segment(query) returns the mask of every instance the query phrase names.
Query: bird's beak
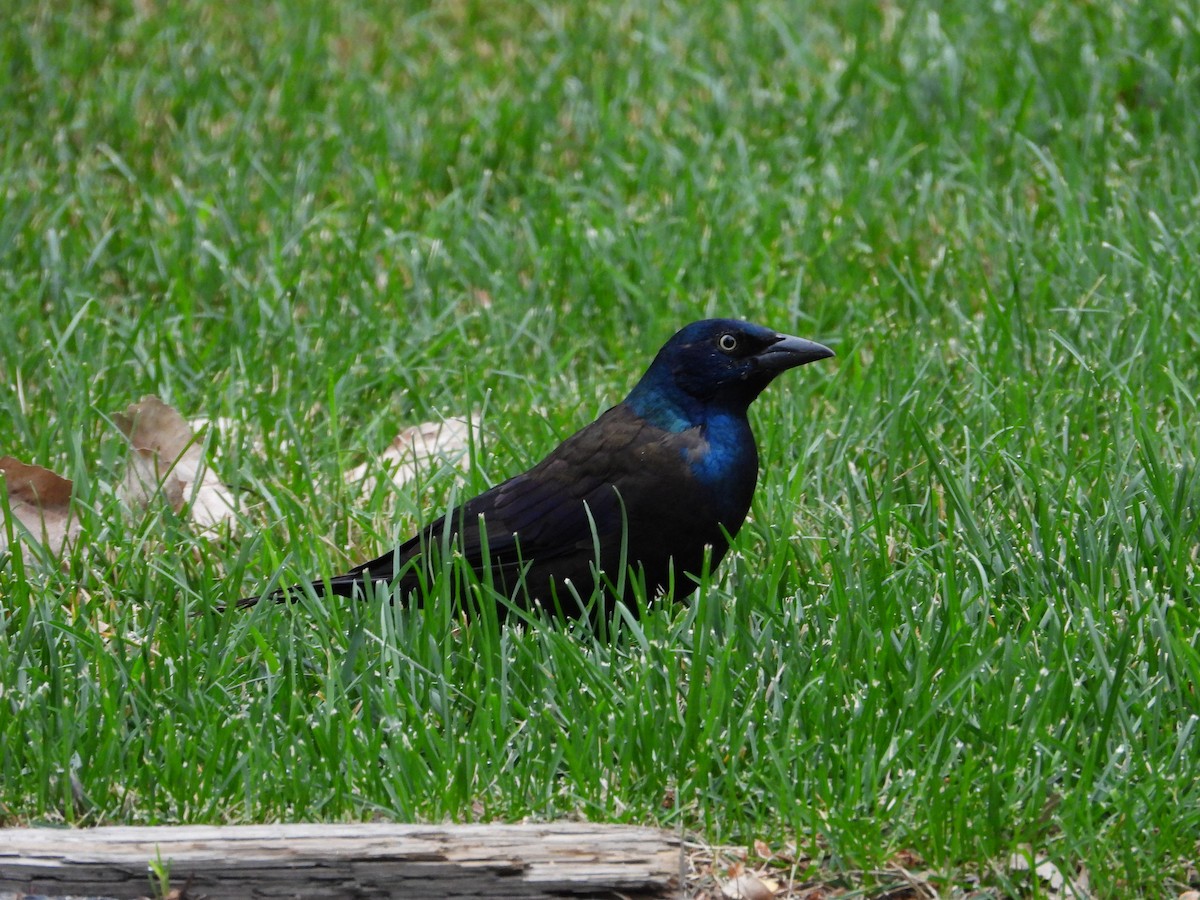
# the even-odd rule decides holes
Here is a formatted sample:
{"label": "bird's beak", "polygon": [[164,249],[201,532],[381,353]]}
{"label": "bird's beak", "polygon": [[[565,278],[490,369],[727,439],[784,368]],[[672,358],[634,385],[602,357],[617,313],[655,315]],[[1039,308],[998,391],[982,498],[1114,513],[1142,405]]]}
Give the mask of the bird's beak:
{"label": "bird's beak", "polygon": [[761,367],[773,373],[781,372],[788,369],[835,356],[832,350],[819,343],[792,336],[779,334],[776,341],[758,354],[757,358]]}

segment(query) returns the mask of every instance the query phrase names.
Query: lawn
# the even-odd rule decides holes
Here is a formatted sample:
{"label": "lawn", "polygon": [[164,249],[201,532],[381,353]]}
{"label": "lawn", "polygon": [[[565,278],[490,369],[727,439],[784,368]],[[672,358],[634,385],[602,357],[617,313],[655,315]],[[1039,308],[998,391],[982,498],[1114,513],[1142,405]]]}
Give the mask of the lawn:
{"label": "lawn", "polygon": [[[925,2],[475,3],[14,0],[0,34],[0,452],[71,477],[83,539],[59,561],[28,548],[0,553],[0,824],[586,819],[662,825],[704,845],[741,847],[784,882],[882,894],[902,866],[945,894],[1025,895],[1066,890],[1028,871],[1033,864],[1098,897],[1173,897],[1199,885],[1200,785],[1200,11],[1185,0],[956,4]],[[731,556],[688,604],[655,604],[601,634],[557,621],[459,623],[445,603],[413,611],[378,600],[215,611],[273,579],[335,573],[382,550],[454,501],[526,468],[624,394],[680,325],[711,315],[739,316],[834,346],[839,358],[784,374],[751,410],[763,465],[753,510]],[[111,415],[149,393],[213,426],[198,431],[207,461],[240,501],[239,521],[209,531],[162,503],[130,508],[119,490],[129,450]],[[346,476],[411,424],[478,414],[466,468],[430,462],[416,483],[366,492]]]}

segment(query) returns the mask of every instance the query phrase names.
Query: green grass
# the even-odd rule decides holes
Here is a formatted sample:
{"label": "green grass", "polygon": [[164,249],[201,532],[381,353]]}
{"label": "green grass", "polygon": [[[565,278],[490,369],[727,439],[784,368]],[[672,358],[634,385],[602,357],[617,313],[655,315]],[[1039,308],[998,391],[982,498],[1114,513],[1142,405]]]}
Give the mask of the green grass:
{"label": "green grass", "polygon": [[[583,817],[663,825],[718,843],[795,843],[820,862],[813,877],[861,879],[903,850],[919,854],[948,890],[977,876],[1003,894],[1037,890],[999,864],[1024,846],[1088,877],[1099,896],[1176,896],[1200,848],[1200,427],[1200,17],[1189,2],[600,4],[174,3],[16,2],[0,38],[0,451],[72,476],[89,541],[60,565],[0,556],[0,821],[92,823]],[[337,603],[197,617],[276,574],[330,573],[379,551],[422,516],[524,468],[623,394],[676,327],[707,314],[738,315],[835,345],[839,359],[785,375],[752,410],[764,467],[753,511],[732,557],[688,607],[656,607],[604,639],[556,622],[502,630],[486,617],[461,629],[445,610]],[[213,467],[247,502],[246,524],[234,534],[204,537],[168,510],[128,515],[113,497],[126,450],[108,415],[146,393],[230,425],[206,438]],[[363,503],[342,477],[409,423],[475,410],[485,414],[468,474],[435,470],[421,487]]]}

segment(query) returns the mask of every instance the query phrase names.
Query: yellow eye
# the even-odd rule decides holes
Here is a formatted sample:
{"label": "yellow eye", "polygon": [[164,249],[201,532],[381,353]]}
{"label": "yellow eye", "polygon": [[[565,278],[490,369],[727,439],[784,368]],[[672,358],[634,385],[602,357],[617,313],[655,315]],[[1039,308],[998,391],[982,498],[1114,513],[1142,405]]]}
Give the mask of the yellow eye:
{"label": "yellow eye", "polygon": [[725,333],[718,338],[718,346],[723,352],[730,353],[737,349],[738,345],[738,340],[733,334]]}

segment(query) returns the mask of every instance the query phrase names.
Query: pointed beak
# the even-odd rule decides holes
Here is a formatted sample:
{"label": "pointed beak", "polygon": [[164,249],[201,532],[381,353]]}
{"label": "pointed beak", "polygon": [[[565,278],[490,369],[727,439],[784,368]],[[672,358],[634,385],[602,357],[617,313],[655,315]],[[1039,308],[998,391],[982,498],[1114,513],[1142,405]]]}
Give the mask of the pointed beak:
{"label": "pointed beak", "polygon": [[819,343],[792,336],[779,334],[775,342],[758,354],[757,358],[761,367],[774,374],[792,368],[835,356],[832,350]]}

